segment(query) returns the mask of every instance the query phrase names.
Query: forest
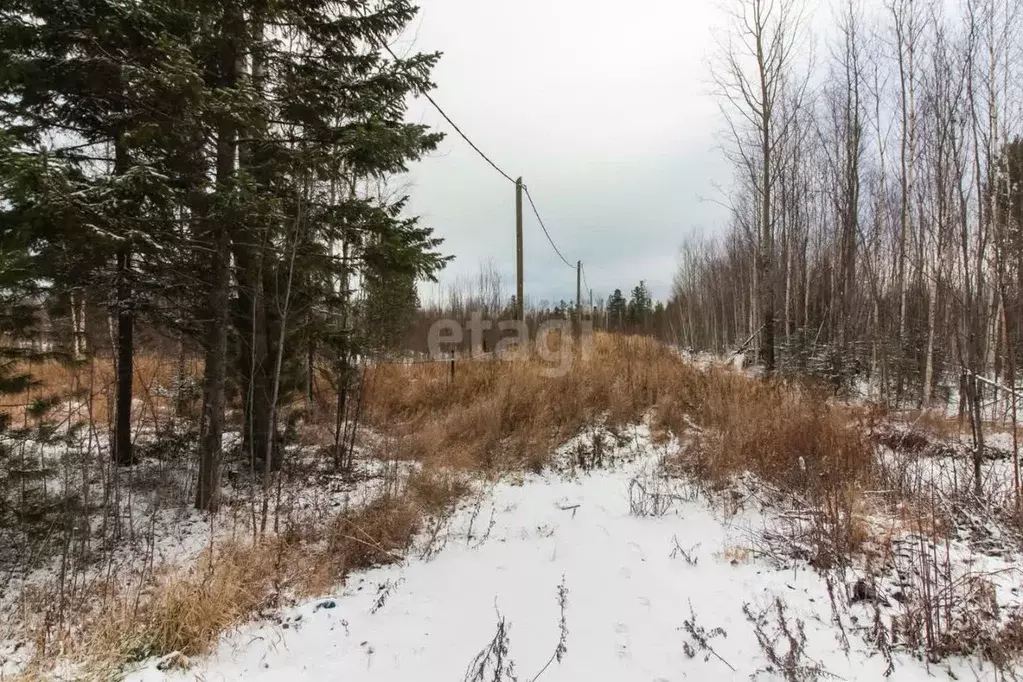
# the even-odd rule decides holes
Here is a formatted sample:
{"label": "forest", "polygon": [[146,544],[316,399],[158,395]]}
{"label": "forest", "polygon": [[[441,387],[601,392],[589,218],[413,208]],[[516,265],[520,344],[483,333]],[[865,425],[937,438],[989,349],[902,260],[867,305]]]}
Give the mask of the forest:
{"label": "forest", "polygon": [[[0,239],[4,394],[24,396],[36,380],[28,368],[51,359],[83,364],[98,356],[110,358],[115,378],[110,397],[110,457],[120,466],[134,463],[133,365],[141,350],[173,359],[179,413],[194,397],[201,420],[195,506],[216,508],[227,402],[241,397],[245,448],[260,470],[274,468],[274,429],[281,400],[311,386],[314,356],[330,357],[332,375],[345,384],[360,344],[367,343],[362,320],[412,297],[416,279],[433,277],[446,261],[431,230],[403,214],[404,197],[386,191],[386,179],[405,170],[408,163],[435,148],[442,135],[405,121],[406,97],[430,89],[430,71],[439,55],[412,53],[401,59],[380,48],[405,28],[417,11],[407,0],[379,3],[194,1],[127,2],[8,2],[0,14]],[[24,425],[3,419],[4,432],[36,422],[65,397],[36,392],[25,406]],[[73,386],[90,403],[98,384]],[[201,378],[186,375],[191,360],[201,362]],[[360,305],[352,294],[355,281],[364,284]]]}
{"label": "forest", "polygon": [[831,7],[827,31],[815,37],[808,6],[788,0],[755,0],[737,5],[712,59],[713,84],[725,123],[721,146],[734,168],[734,184],[723,197],[732,218],[724,234],[690,240],[683,248],[673,296],[681,343],[722,353],[750,339],[753,353],[768,371],[820,374],[843,384],[865,381],[873,398],[926,406],[955,392],[964,407],[1016,395],[1001,388],[1015,385],[1023,295],[1023,181],[1021,7],[1013,1],[951,3],[905,0],[868,3],[844,0]]}

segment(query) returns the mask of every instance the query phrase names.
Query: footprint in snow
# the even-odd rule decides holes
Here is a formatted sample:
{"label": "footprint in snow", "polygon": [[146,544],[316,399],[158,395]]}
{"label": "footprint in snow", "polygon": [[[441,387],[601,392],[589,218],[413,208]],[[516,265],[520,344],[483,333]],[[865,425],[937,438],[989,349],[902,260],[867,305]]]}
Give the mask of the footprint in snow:
{"label": "footprint in snow", "polygon": [[631,541],[626,545],[635,555],[639,557],[640,561],[646,561],[645,553],[640,545],[636,542]]}
{"label": "footprint in snow", "polygon": [[616,636],[616,651],[619,658],[628,658],[631,645],[631,640],[629,634],[629,627],[625,624],[620,622],[615,624],[614,629]]}

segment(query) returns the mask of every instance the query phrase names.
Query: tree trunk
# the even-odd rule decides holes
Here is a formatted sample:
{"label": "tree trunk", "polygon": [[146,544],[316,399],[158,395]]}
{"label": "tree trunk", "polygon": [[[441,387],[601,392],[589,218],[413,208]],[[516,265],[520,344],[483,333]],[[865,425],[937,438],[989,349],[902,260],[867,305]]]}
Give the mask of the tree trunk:
{"label": "tree trunk", "polygon": [[[113,455],[118,466],[130,466],[133,462],[131,423],[131,415],[133,396],[134,315],[132,297],[131,268],[131,245],[126,240],[118,249],[116,257],[117,266],[116,273],[117,343],[116,347],[117,365],[117,393]],[[130,162],[123,138],[119,133],[115,142],[115,175],[121,175],[127,171]]]}
{"label": "tree trunk", "polygon": [[246,230],[235,242],[234,251],[237,268],[239,309],[237,323],[238,335],[242,342],[242,350],[238,361],[244,396],[244,411],[243,444],[253,466],[265,460],[268,455],[266,446],[270,427],[270,365],[268,337],[268,323],[264,287],[262,258],[253,242],[254,234]]}
{"label": "tree trunk", "polygon": [[[236,321],[237,332],[242,345],[238,360],[244,398],[243,446],[249,455],[251,466],[255,467],[272,456],[271,419],[271,374],[272,367],[268,305],[273,293],[267,289],[267,265],[273,261],[267,252],[265,234],[250,226],[242,225],[237,228],[238,237],[233,241],[233,250],[237,271],[239,305]],[[259,168],[259,139],[264,132],[260,123],[247,132],[250,141],[239,145],[239,164],[254,176],[258,186],[265,189],[267,182]],[[263,43],[265,2],[258,0],[252,6],[251,34],[254,44]],[[251,60],[251,81],[253,89],[262,93],[265,76],[265,67],[262,52],[253,49]],[[244,60],[239,60],[237,68],[240,74],[245,67]]]}
{"label": "tree trunk", "polygon": [[934,361],[937,311],[937,296],[938,292],[937,281],[939,268],[936,267],[934,272],[928,282],[927,342],[925,364],[922,399],[922,407],[927,408],[931,405],[934,377]]}
{"label": "tree trunk", "polygon": [[[196,507],[201,510],[215,511],[218,505],[219,491],[219,474],[224,426],[225,394],[227,367],[227,335],[229,320],[230,286],[230,234],[225,220],[215,218],[206,226],[211,250],[205,338],[205,359],[203,409]],[[238,44],[244,28],[242,12],[236,5],[229,4],[224,11],[219,63],[221,87],[232,88],[236,85]],[[236,131],[233,121],[226,116],[218,125],[216,160],[217,192],[225,195],[233,191],[230,185],[235,173]]]}
{"label": "tree trunk", "polygon": [[76,294],[72,291],[70,298],[73,333],[73,360],[78,361],[83,359],[87,351],[87,347],[85,331],[85,299],[84,292]]}
{"label": "tree trunk", "polygon": [[227,336],[230,275],[229,235],[226,226],[220,226],[216,230],[210,266],[211,277],[207,311],[208,319],[205,335],[205,358],[203,424],[196,507],[201,510],[215,511],[218,505],[219,473],[224,425],[225,392],[227,361]]}

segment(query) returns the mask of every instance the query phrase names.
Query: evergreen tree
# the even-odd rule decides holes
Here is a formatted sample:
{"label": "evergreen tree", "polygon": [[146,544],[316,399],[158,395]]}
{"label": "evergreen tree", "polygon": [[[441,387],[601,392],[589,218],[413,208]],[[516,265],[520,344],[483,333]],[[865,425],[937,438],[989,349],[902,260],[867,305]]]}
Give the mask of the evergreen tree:
{"label": "evergreen tree", "polygon": [[[31,234],[23,229],[18,198],[24,190],[20,182],[25,176],[27,160],[13,155],[2,145],[11,143],[11,138],[0,133],[0,194],[8,199],[0,205],[0,397],[21,394],[35,384],[33,378],[25,369],[25,361],[33,354],[27,343],[34,323],[37,310],[30,302],[41,293],[36,283],[35,273],[39,267],[31,246]],[[6,465],[11,453],[9,438],[10,416],[6,411],[0,411],[0,464]]]}
{"label": "evergreen tree", "polygon": [[13,139],[7,154],[38,161],[21,197],[23,228],[33,230],[33,246],[45,255],[35,276],[52,280],[55,296],[91,286],[106,287],[117,324],[117,412],[112,451],[119,464],[132,463],[131,418],[135,317],[165,283],[152,276],[164,258],[175,224],[173,188],[158,167],[179,142],[174,133],[181,109],[193,101],[190,93],[197,85],[179,35],[192,23],[190,8],[179,2],[126,3],[110,1],[62,0],[45,3],[25,1],[11,2],[0,16],[0,44],[5,45],[0,62],[0,124]]}
{"label": "evergreen tree", "polygon": [[419,300],[415,276],[398,274],[390,277],[375,275],[368,278],[366,282],[363,303],[363,335],[369,349],[380,352],[394,351],[400,349],[414,322],[416,313],[419,307]]}
{"label": "evergreen tree", "polygon": [[608,300],[608,325],[614,328],[621,328],[626,321],[628,313],[624,295],[621,289],[615,289],[615,291]]}
{"label": "evergreen tree", "polygon": [[628,316],[627,303],[620,289],[616,289],[609,298],[607,304],[607,309],[608,323],[611,328],[616,328],[620,329],[626,321]]}
{"label": "evergreen tree", "polygon": [[101,286],[117,320],[118,410],[112,448],[119,463],[131,463],[131,393],[134,328],[140,315],[161,328],[194,338],[203,350],[205,366],[197,507],[215,509],[229,380],[241,388],[245,442],[253,460],[270,464],[277,405],[302,383],[314,347],[336,358],[343,378],[363,339],[351,297],[354,282],[404,282],[406,294],[418,278],[431,278],[446,262],[430,229],[402,215],[406,198],[378,198],[359,187],[406,170],[407,163],[436,148],[441,136],[405,120],[406,97],[431,89],[429,74],[438,54],[416,54],[396,59],[381,48],[413,19],[417,9],[406,0],[280,3],[263,0],[54,0],[11,0],[0,14],[0,126],[5,132],[0,182],[19,184],[20,194],[7,196],[6,229],[22,236],[40,258],[26,275],[31,281],[51,283],[51,296],[71,296]]}
{"label": "evergreen tree", "polygon": [[[415,15],[415,8],[403,0],[380,3],[309,2],[296,7],[257,3],[246,16],[245,35],[253,61],[249,74],[243,74],[237,91],[254,97],[245,132],[247,140],[240,148],[239,190],[250,213],[237,221],[231,247],[238,267],[238,301],[234,323],[239,343],[237,366],[246,403],[246,445],[254,460],[268,461],[274,405],[288,390],[287,374],[309,342],[330,349],[342,376],[359,350],[352,282],[374,276],[430,277],[445,261],[433,251],[439,242],[416,221],[401,218],[404,198],[388,201],[357,190],[361,181],[404,171],[406,163],[435,148],[440,137],[424,127],[404,122],[405,96],[431,88],[427,75],[438,55],[415,55],[396,61],[380,53],[379,44],[404,28]],[[285,25],[298,39],[282,40],[270,27]],[[305,322],[306,343],[294,343],[298,318]]]}
{"label": "evergreen tree", "polygon": [[641,281],[632,291],[632,295],[628,305],[628,317],[630,324],[638,326],[645,327],[649,321],[653,309],[652,300],[648,290],[646,287],[645,282]]}
{"label": "evergreen tree", "polygon": [[48,504],[45,478],[34,474],[33,467],[26,465],[26,459],[35,460],[35,451],[26,452],[26,446],[52,446],[73,435],[75,426],[60,430],[46,417],[57,402],[54,397],[43,395],[37,390],[40,384],[29,371],[32,364],[60,359],[59,354],[47,350],[38,337],[36,328],[44,313],[43,306],[48,293],[46,284],[35,274],[45,270],[42,255],[36,246],[30,229],[25,198],[32,190],[32,180],[39,175],[38,160],[11,153],[12,138],[0,132],[0,197],[5,198],[0,204],[0,397],[12,408],[13,396],[23,401],[27,395],[31,399],[24,407],[26,419],[14,421],[8,409],[0,410],[0,481],[13,481],[15,468],[20,481],[17,498],[14,504],[8,499],[6,486],[0,490],[0,521],[8,522],[8,511],[27,514],[33,506],[37,512]]}
{"label": "evergreen tree", "polygon": [[651,314],[651,326],[653,334],[658,338],[664,340],[669,338],[669,332],[666,308],[663,302],[657,301],[654,305]]}

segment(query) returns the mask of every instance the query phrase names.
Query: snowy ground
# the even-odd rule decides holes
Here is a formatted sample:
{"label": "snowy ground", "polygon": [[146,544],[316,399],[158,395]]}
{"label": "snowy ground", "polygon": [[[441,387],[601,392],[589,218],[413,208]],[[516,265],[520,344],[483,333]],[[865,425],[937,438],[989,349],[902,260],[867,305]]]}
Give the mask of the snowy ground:
{"label": "snowy ground", "polygon": [[[88,551],[83,559],[78,550],[83,534],[75,534],[73,551],[66,557],[55,551],[24,550],[25,541],[10,530],[0,536],[0,680],[19,673],[34,655],[33,644],[24,637],[25,622],[36,617],[38,608],[52,608],[52,594],[84,593],[105,582],[134,586],[165,568],[189,566],[215,541],[251,539],[252,491],[243,466],[233,461],[223,484],[221,512],[212,519],[192,507],[194,472],[190,466],[145,456],[134,467],[114,473],[105,468],[105,442],[98,453],[89,451],[93,459],[86,487],[92,500],[102,500],[113,487],[121,488],[121,500],[113,508],[80,515],[76,522],[83,533],[88,528]],[[281,487],[279,505],[276,496],[270,504],[271,515],[278,512],[285,524],[314,523],[329,518],[343,509],[357,507],[378,496],[397,471],[403,477],[410,469],[411,463],[387,462],[366,456],[361,446],[350,477],[342,475],[314,451],[295,446],[289,450],[289,468]],[[35,456],[56,473],[47,479],[51,496],[81,493],[81,478],[63,477],[62,450],[38,446]],[[225,449],[237,448],[239,433],[226,433]],[[369,442],[378,436],[365,430],[362,440]],[[119,476],[118,486],[112,484],[111,476]]]}
{"label": "snowy ground", "polygon": [[[799,679],[882,680],[887,664],[856,632],[853,619],[870,620],[872,607],[857,604],[847,609],[849,648],[844,649],[824,579],[804,564],[783,568],[754,558],[757,538],[776,522],[767,511],[749,509],[728,517],[688,486],[659,478],[656,466],[668,447],[653,445],[645,427],[636,427],[617,451],[618,466],[568,476],[555,474],[505,481],[455,515],[439,545],[417,548],[404,563],[356,575],[342,590],[281,613],[279,619],[250,624],[224,636],[213,655],[190,662],[189,669],[163,672],[154,660],[126,677],[134,682],[170,679],[215,681],[248,680],[511,680],[495,673],[495,667],[513,665],[518,680],[723,680],[784,679],[771,665],[764,645],[782,654],[788,648],[771,605],[780,597],[791,629],[804,622],[806,643]],[[929,666],[906,654],[895,654],[895,680],[996,679],[976,661],[956,661]],[[747,612],[761,622],[762,643]]]}
{"label": "snowy ground", "polygon": [[[945,506],[953,506],[965,496],[974,497],[975,479],[972,436],[968,433],[942,436],[917,429],[912,423],[887,424],[883,447],[878,450],[879,461],[890,487],[901,492],[926,497],[936,495]],[[985,498],[972,501],[985,509],[991,517],[1014,510],[1016,502],[1016,466],[1011,432],[987,427],[984,435],[984,455],[980,468],[980,485]]]}

